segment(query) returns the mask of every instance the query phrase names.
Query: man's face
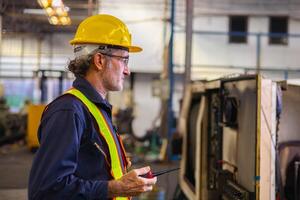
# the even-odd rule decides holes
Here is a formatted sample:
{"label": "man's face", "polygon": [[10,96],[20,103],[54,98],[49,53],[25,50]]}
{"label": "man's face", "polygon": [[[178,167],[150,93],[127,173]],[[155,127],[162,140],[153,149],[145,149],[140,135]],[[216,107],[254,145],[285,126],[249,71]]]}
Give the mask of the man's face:
{"label": "man's face", "polygon": [[103,84],[107,91],[119,91],[123,89],[123,85],[124,83],[125,77],[130,75],[130,71],[128,67],[128,61],[129,55],[128,51],[124,50],[114,50],[112,53],[108,54],[103,54],[106,58],[106,66],[104,70],[103,77]]}

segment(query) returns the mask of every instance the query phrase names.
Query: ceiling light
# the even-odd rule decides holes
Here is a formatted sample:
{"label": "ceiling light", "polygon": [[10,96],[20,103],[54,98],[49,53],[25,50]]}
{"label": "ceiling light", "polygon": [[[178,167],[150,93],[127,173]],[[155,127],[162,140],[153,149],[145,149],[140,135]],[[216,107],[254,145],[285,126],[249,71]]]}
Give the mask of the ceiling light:
{"label": "ceiling light", "polygon": [[55,7],[56,14],[59,16],[67,16],[68,15],[66,11],[61,7],[57,7],[56,9]]}
{"label": "ceiling light", "polygon": [[25,8],[23,11],[24,14],[29,14],[44,15],[45,14],[45,10],[43,9],[31,9]]}
{"label": "ceiling light", "polygon": [[50,0],[38,0],[39,5],[43,8],[46,8],[50,6],[52,1]]}
{"label": "ceiling light", "polygon": [[49,19],[50,24],[57,25],[58,25],[59,22],[58,17],[54,16],[51,16]]}
{"label": "ceiling light", "polygon": [[55,12],[52,7],[48,7],[47,6],[46,11],[49,16],[51,16],[55,15]]}
{"label": "ceiling light", "polygon": [[51,6],[54,7],[62,7],[63,5],[63,4],[62,0],[52,0],[52,2]]}
{"label": "ceiling light", "polygon": [[60,17],[59,20],[62,26],[63,25],[70,25],[71,23],[71,21],[69,17]]}
{"label": "ceiling light", "polygon": [[64,8],[65,12],[69,12],[70,10],[71,9],[67,6],[64,6]]}

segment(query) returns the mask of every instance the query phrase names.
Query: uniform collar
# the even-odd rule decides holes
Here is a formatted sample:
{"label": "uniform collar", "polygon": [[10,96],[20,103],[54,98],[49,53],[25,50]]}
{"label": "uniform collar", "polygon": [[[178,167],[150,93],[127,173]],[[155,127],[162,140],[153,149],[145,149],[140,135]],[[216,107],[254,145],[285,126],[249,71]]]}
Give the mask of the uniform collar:
{"label": "uniform collar", "polygon": [[81,77],[77,77],[73,83],[73,87],[79,90],[90,100],[94,103],[103,105],[109,108],[110,109],[112,109],[112,105],[106,100],[102,98],[102,97],[89,82],[85,79]]}

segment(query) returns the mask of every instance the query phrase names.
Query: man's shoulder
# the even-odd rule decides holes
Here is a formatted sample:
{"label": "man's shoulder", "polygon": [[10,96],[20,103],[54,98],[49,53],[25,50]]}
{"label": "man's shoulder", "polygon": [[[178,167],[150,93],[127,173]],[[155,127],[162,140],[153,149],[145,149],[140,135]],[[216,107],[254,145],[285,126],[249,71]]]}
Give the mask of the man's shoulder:
{"label": "man's shoulder", "polygon": [[72,95],[68,94],[64,94],[58,97],[50,103],[47,106],[46,112],[50,114],[54,112],[61,111],[67,111],[77,113],[81,113],[85,112],[86,109],[85,109],[83,104],[79,99]]}

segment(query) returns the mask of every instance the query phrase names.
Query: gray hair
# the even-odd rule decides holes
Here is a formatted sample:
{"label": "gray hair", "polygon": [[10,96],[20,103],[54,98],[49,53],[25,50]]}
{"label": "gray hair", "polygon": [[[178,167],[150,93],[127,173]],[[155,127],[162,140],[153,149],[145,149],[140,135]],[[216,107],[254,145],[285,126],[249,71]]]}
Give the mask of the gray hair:
{"label": "gray hair", "polygon": [[[85,55],[81,55],[76,57],[72,60],[70,60],[67,67],[69,71],[73,73],[75,76],[76,77],[82,77],[86,76],[87,72],[91,65],[93,60],[93,56],[97,53],[111,54],[116,51],[116,49],[107,47],[108,46],[99,46],[98,44],[97,48],[89,52]],[[80,47],[84,47],[79,50],[86,48],[84,46],[80,46]],[[79,47],[75,47],[74,52],[76,48],[79,49],[77,48]]]}

